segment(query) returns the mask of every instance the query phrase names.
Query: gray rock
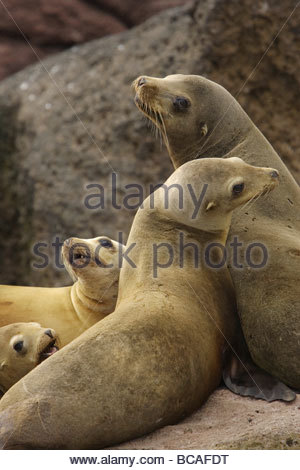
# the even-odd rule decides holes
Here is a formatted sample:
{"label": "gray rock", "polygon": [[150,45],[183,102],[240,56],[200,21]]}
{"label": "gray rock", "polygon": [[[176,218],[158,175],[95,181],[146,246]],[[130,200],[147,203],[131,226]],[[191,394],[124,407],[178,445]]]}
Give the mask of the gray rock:
{"label": "gray rock", "polygon": [[[127,183],[143,183],[147,189],[149,184],[163,181],[173,171],[165,149],[150,131],[133,102],[130,84],[140,74],[163,76],[173,73],[192,73],[205,75],[227,87],[239,100],[254,121],[269,139],[297,177],[300,173],[299,161],[295,155],[300,146],[297,113],[299,106],[299,12],[294,13],[267,53],[263,55],[293,9],[295,2],[290,0],[281,3],[274,0],[252,1],[204,0],[166,11],[131,30],[76,47],[28,68],[0,83],[0,172],[2,195],[0,205],[2,220],[0,229],[2,270],[0,282],[30,285],[60,285],[70,282],[63,269],[54,268],[54,249],[51,245],[56,236],[61,240],[73,235],[85,238],[103,234],[116,238],[120,230],[127,234],[135,211],[112,210],[109,189],[112,170],[118,174],[118,201],[130,192],[124,188]],[[105,210],[86,209],[83,201],[91,191],[85,188],[90,182],[104,185],[107,193]],[[47,245],[40,250],[48,254],[51,263],[45,269],[32,269],[32,262],[40,264],[45,260],[32,254],[33,246],[41,242]],[[239,92],[246,79],[247,83]]]}

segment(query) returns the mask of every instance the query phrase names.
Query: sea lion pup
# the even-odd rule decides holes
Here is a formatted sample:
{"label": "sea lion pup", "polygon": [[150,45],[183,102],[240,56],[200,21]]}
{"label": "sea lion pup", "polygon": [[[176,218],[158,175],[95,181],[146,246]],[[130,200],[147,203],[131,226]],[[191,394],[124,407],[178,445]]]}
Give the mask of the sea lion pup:
{"label": "sea lion pup", "polygon": [[[135,216],[126,248],[130,260],[121,269],[117,306],[113,313],[92,327],[24,378],[7,393],[0,404],[0,444],[6,448],[92,449],[101,448],[140,436],[162,426],[176,422],[199,407],[220,382],[222,367],[222,352],[226,342],[231,342],[236,335],[236,316],[234,310],[234,292],[228,269],[220,264],[219,269],[214,269],[203,259],[203,250],[215,242],[224,246],[229,228],[232,211],[253,197],[275,186],[278,180],[275,170],[251,167],[238,158],[224,160],[205,160],[189,162],[175,171],[166,184],[147,198]],[[181,260],[180,238],[185,245],[195,243],[201,249],[201,265],[197,266],[197,257],[192,246],[186,247]],[[211,252],[213,263],[218,264],[223,255],[222,250],[218,249]],[[245,191],[236,192],[236,182],[245,184]],[[195,209],[195,197],[199,203]]]}
{"label": "sea lion pup", "polygon": [[[136,104],[160,129],[167,146],[169,154],[175,168],[192,159],[207,157],[218,157],[227,158],[236,156],[253,165],[276,168],[280,173],[281,185],[267,198],[261,198],[250,206],[234,214],[226,247],[236,253],[236,262],[229,267],[236,291],[238,308],[246,341],[252,357],[256,364],[289,385],[300,390],[300,189],[290,173],[270,144],[260,132],[230,93],[218,84],[199,76],[191,75],[172,75],[162,79],[147,77],[141,77],[135,81]],[[260,243],[251,252],[249,257],[249,248],[254,243]]]}
{"label": "sea lion pup", "polygon": [[70,238],[65,241],[62,250],[64,262],[66,268],[75,282],[70,286],[55,288],[12,286],[0,285],[0,326],[18,322],[37,322],[43,325],[49,325],[56,330],[60,337],[61,346],[65,345],[91,326],[103,318],[114,310],[117,298],[119,274],[119,253],[121,244],[104,236],[91,239]]}
{"label": "sea lion pup", "polygon": [[43,328],[37,323],[15,323],[0,328],[0,395],[5,393],[6,391],[26,374],[43,361],[59,350],[57,345],[58,337],[53,329]]}

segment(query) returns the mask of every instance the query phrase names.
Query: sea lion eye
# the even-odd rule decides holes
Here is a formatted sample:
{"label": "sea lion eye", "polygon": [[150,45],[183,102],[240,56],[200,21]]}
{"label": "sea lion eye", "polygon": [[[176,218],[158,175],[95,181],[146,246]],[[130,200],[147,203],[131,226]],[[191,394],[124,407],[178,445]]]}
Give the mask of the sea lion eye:
{"label": "sea lion eye", "polygon": [[235,185],[234,185],[232,189],[233,194],[236,195],[242,193],[242,192],[244,188],[244,183],[240,183]]}
{"label": "sea lion eye", "polygon": [[73,256],[74,259],[76,260],[81,259],[85,259],[87,256],[81,253],[75,253]]}
{"label": "sea lion eye", "polygon": [[15,343],[13,347],[15,351],[19,352],[22,351],[24,343],[23,341],[17,341],[19,342]]}
{"label": "sea lion eye", "polygon": [[114,246],[113,245],[110,240],[106,239],[100,239],[99,242],[102,247],[110,248]]}
{"label": "sea lion eye", "polygon": [[183,97],[177,97],[173,100],[173,104],[176,110],[182,110],[187,109],[190,105],[190,104],[189,100]]}

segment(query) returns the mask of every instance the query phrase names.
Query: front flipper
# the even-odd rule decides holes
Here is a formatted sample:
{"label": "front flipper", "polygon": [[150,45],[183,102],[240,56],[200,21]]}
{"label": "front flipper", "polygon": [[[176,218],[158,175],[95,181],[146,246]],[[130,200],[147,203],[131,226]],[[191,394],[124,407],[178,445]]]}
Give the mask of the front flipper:
{"label": "front flipper", "polygon": [[238,347],[233,350],[228,346],[224,352],[223,375],[223,379],[226,386],[233,392],[240,395],[254,397],[258,399],[262,399],[270,402],[275,400],[292,401],[296,398],[296,394],[289,387],[254,364],[248,351],[247,345],[243,342]]}

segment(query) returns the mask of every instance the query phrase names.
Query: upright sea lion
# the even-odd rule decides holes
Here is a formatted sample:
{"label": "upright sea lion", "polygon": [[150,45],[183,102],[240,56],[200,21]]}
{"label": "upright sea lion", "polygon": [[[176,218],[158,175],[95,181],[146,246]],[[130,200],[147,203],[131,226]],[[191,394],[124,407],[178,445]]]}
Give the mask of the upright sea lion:
{"label": "upright sea lion", "polygon": [[119,252],[121,245],[107,237],[102,236],[91,239],[70,238],[64,242],[62,252],[65,266],[75,282],[72,286],[53,288],[13,286],[0,285],[0,326],[18,322],[37,322],[43,325],[48,325],[55,329],[60,336],[61,346],[67,344],[84,331],[114,310],[117,298],[119,274]]}
{"label": "upright sea lion", "polygon": [[[267,198],[261,198],[253,204],[234,215],[226,247],[236,251],[236,262],[229,267],[236,291],[238,308],[246,341],[253,359],[259,366],[292,387],[300,388],[300,189],[290,173],[270,144],[253,123],[232,95],[221,86],[200,76],[188,75],[172,75],[162,79],[143,76],[135,81],[136,97],[135,101],[140,110],[148,116],[161,131],[175,169],[189,160],[207,157],[229,158],[235,156],[241,157],[245,162],[255,165],[275,168],[280,171],[281,186]],[[253,259],[249,258],[249,249],[252,245]]]}
{"label": "upright sea lion", "polygon": [[[3,448],[93,449],[100,448],[140,436],[162,426],[173,423],[199,407],[220,382],[222,369],[222,354],[225,344],[232,342],[236,335],[237,319],[234,310],[234,291],[228,270],[220,261],[230,224],[232,211],[261,193],[274,187],[278,181],[277,170],[251,167],[238,158],[225,160],[205,160],[189,162],[175,171],[165,185],[148,197],[136,214],[126,247],[130,252],[130,261],[121,268],[118,300],[116,310],[83,334],[25,377],[6,394],[0,404],[0,443]],[[204,259],[209,248],[215,269]],[[198,203],[195,213],[195,197]],[[241,183],[246,187],[240,191]]]}
{"label": "upright sea lion", "polygon": [[59,350],[57,344],[58,339],[54,330],[49,328],[43,328],[37,323],[15,323],[0,328],[0,394],[4,394],[8,389],[36,366]]}

